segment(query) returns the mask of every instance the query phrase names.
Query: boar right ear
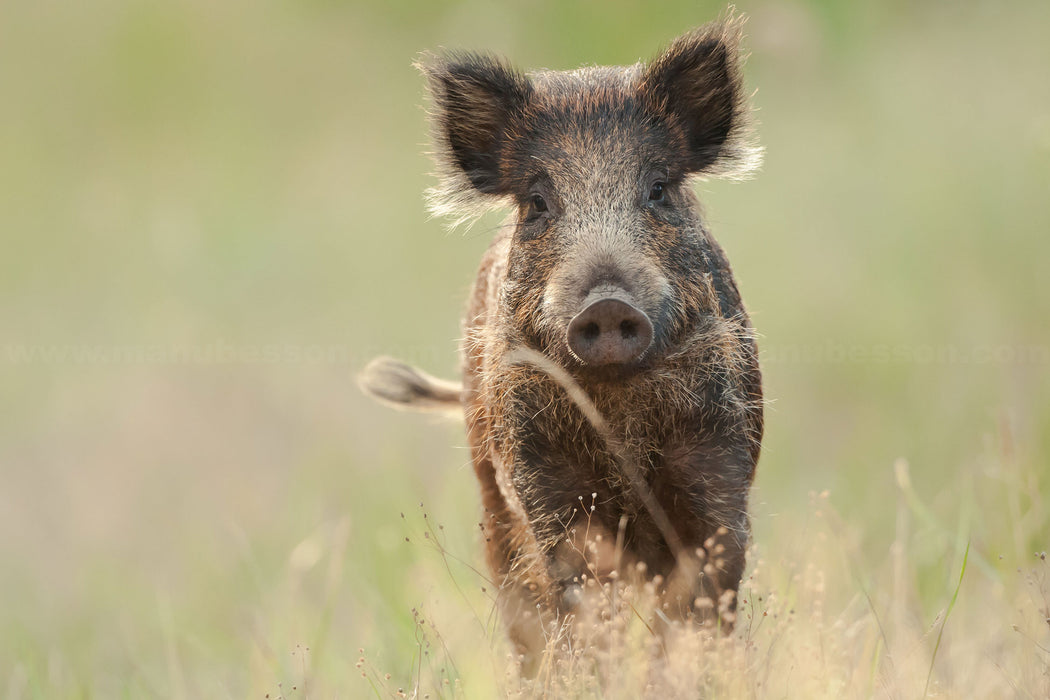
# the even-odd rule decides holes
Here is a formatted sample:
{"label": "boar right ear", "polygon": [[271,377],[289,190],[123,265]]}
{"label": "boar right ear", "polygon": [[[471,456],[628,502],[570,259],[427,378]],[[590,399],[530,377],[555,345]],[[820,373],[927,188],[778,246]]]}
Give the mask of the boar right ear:
{"label": "boar right ear", "polygon": [[446,57],[424,56],[416,65],[426,76],[432,103],[433,136],[442,184],[428,192],[431,209],[435,214],[451,214],[460,221],[471,217],[470,209],[484,208],[486,203],[478,194],[500,196],[509,193],[509,188],[501,169],[501,151],[524,110],[531,91],[531,85],[526,77],[492,57],[476,54],[456,54]]}
{"label": "boar right ear", "polygon": [[652,111],[664,118],[683,136],[687,153],[686,169],[702,175],[743,178],[760,165],[762,149],[752,144],[751,113],[742,82],[740,44],[744,18],[730,12],[725,17],[678,38],[644,69],[639,88],[642,97]]}

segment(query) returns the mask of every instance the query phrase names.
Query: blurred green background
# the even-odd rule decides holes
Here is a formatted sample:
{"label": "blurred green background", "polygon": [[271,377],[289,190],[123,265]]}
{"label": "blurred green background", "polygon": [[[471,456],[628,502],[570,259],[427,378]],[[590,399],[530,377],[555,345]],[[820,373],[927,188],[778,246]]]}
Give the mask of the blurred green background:
{"label": "blurred green background", "polygon": [[[0,5],[0,690],[11,697],[113,696],[262,697],[311,678],[354,698],[368,689],[353,666],[360,646],[378,666],[407,676],[415,642],[412,609],[433,596],[469,610],[499,639],[467,568],[448,575],[431,547],[421,546],[422,511],[441,521],[448,551],[477,565],[477,496],[460,426],[378,408],[358,393],[352,376],[373,354],[392,354],[447,377],[455,373],[459,312],[496,218],[451,233],[425,213],[421,193],[430,183],[421,79],[410,64],[419,51],[444,47],[492,50],[528,68],[632,63],[725,9],[717,2],[363,2],[52,1]],[[760,334],[768,399],[767,436],[753,500],[756,540],[768,550],[791,543],[790,523],[806,516],[810,492],[826,489],[873,568],[884,558],[895,528],[894,460],[903,456],[932,516],[925,546],[915,552],[919,590],[943,591],[954,532],[989,559],[1030,555],[1050,534],[1044,510],[1050,449],[1050,6],[1045,2],[798,2],[739,2],[747,15],[748,78],[767,150],[765,167],[751,183],[706,182],[698,186],[712,229],[727,251]],[[478,642],[478,620],[447,635]]]}

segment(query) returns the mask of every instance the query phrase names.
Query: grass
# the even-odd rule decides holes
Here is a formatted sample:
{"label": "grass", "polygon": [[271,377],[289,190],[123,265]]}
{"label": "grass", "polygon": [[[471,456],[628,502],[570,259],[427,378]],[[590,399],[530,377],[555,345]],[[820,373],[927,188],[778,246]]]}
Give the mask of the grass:
{"label": "grass", "polygon": [[[966,575],[967,546],[953,586],[944,586],[932,616],[916,604],[915,590],[897,583],[915,576],[908,563],[915,539],[902,531],[893,553],[877,563],[866,562],[843,532],[843,522],[830,494],[813,494],[808,519],[795,530],[808,536],[793,558],[770,556],[759,546],[750,553],[752,565],[741,586],[736,629],[729,637],[712,636],[710,631],[673,627],[660,636],[653,630],[660,625],[652,585],[589,583],[592,606],[551,641],[539,674],[533,682],[519,679],[498,630],[488,629],[489,617],[457,602],[454,606],[483,632],[490,642],[456,651],[449,647],[442,628],[466,626],[463,617],[441,620],[449,601],[437,600],[414,611],[417,646],[408,673],[388,675],[379,661],[362,650],[357,666],[377,697],[696,697],[784,697],[793,698],[882,697],[1044,697],[1050,687],[1050,632],[1047,603],[1050,587],[1045,552],[1031,555],[1022,569],[1013,570],[998,562],[986,573]],[[462,589],[471,583],[475,593],[490,585],[475,571],[447,571],[446,579]],[[449,565],[449,554],[432,527],[426,531],[431,556]],[[965,614],[947,624],[957,601]]]}
{"label": "grass", "polygon": [[[0,451],[0,694],[9,697],[388,697],[398,690],[468,698],[531,693],[514,678],[479,556],[477,495],[460,427],[384,411],[357,394],[352,377],[373,355],[392,354],[445,377],[454,373],[459,311],[494,219],[454,236],[426,217],[421,194],[429,184],[420,80],[409,64],[420,50],[442,47],[489,48],[530,67],[635,61],[686,28],[719,14],[722,5],[671,1],[660,6],[534,3],[502,7],[447,3],[314,1],[290,3],[100,0],[80,7],[8,2],[0,10]],[[732,639],[713,642],[688,634],[663,659],[651,653],[643,591],[637,591],[639,615],[612,616],[616,644],[553,660],[547,682],[565,696],[627,696],[648,682],[703,687],[717,697],[921,697],[963,697],[1047,697],[1047,565],[1050,428],[1050,299],[1043,280],[1050,253],[1050,107],[1047,3],[843,3],[743,2],[766,166],[752,183],[699,185],[713,232],[726,249],[758,331],[770,410],[752,506],[756,542],[740,622]]]}

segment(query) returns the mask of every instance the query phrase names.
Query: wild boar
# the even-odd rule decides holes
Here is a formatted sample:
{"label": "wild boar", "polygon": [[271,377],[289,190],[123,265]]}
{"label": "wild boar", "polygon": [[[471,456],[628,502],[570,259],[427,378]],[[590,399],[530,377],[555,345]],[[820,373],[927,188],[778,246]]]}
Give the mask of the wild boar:
{"label": "wild boar", "polygon": [[581,599],[581,581],[602,579],[630,567],[660,581],[666,607],[679,617],[730,625],[749,538],[748,496],[755,472],[763,429],[762,385],[754,334],[725,254],[706,227],[692,186],[697,177],[746,177],[760,162],[741,74],[741,17],[730,16],[681,36],[649,63],[523,74],[497,58],[474,53],[427,56],[419,63],[429,89],[440,184],[429,192],[432,211],[463,221],[491,206],[512,210],[483,257],[464,318],[463,385],[440,381],[395,360],[379,357],[361,375],[364,390],[392,404],[423,408],[462,407],[482,499],[487,557],[510,636],[528,667],[544,648],[545,626],[574,610]]}

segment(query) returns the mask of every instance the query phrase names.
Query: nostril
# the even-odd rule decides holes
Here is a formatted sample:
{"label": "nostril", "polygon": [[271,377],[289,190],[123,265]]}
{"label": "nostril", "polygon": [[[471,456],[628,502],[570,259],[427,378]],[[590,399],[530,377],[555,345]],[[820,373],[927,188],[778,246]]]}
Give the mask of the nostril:
{"label": "nostril", "polygon": [[585,325],[581,331],[582,335],[585,340],[591,341],[595,340],[600,336],[601,332],[600,326],[596,322],[592,322]]}
{"label": "nostril", "polygon": [[621,337],[625,340],[629,340],[635,338],[638,333],[637,323],[630,320],[623,320],[620,325],[620,329]]}

